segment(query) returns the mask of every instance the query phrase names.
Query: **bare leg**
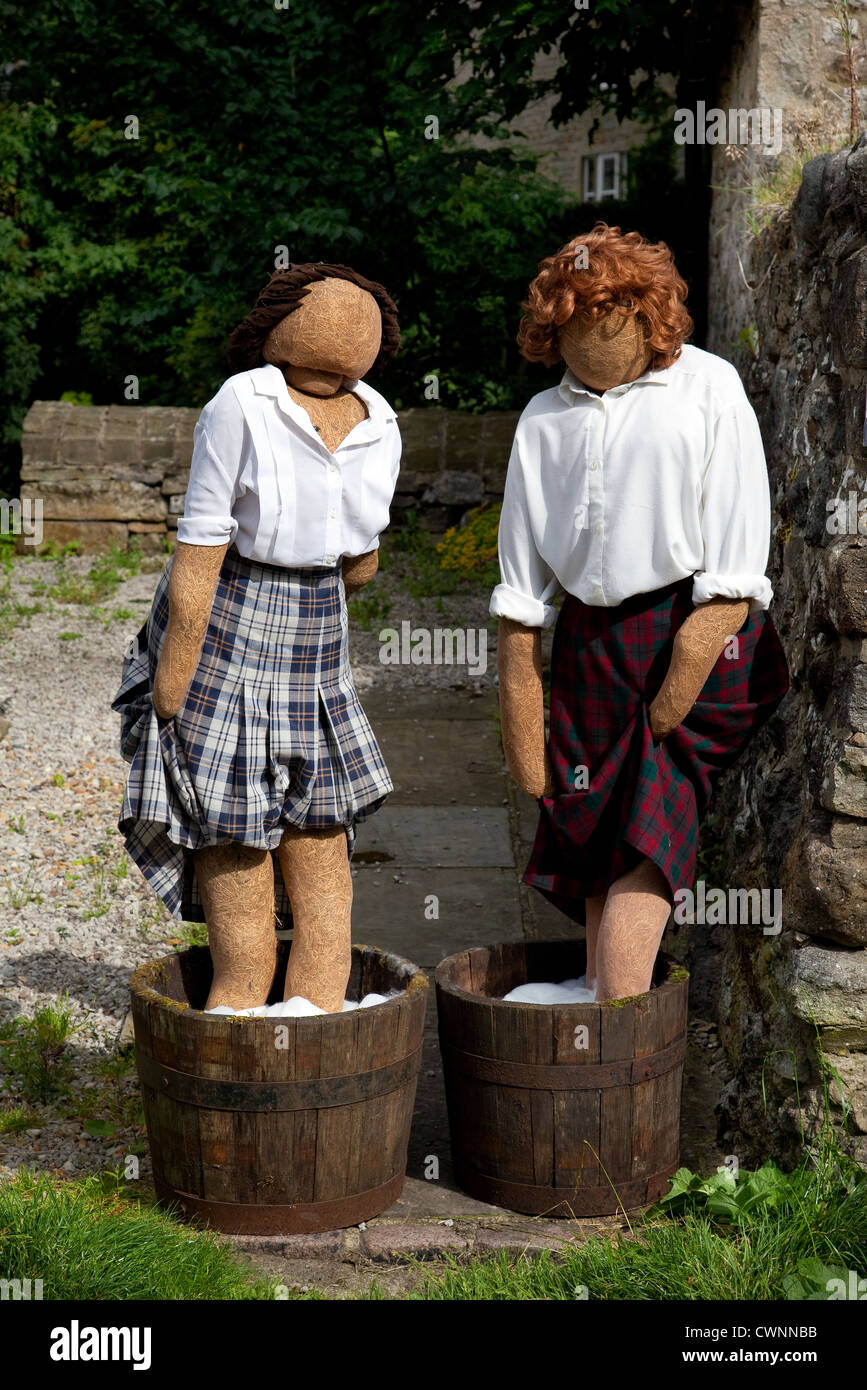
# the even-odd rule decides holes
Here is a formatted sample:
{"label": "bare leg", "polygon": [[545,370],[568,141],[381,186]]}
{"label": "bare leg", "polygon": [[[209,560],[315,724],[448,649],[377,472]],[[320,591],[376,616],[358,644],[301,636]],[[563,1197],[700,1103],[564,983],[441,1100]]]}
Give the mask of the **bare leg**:
{"label": "bare leg", "polygon": [[594,983],[597,979],[597,950],[598,936],[606,900],[606,893],[586,899],[585,907],[586,923],[586,950],[587,956],[586,979],[587,987],[592,988]]}
{"label": "bare leg", "polygon": [[237,1009],[259,1006],[265,1003],[272,984],[276,962],[276,943],[274,919],[274,881],[271,857],[267,850],[254,849],[238,844],[205,847],[195,853],[196,876],[208,926],[208,936],[215,974],[205,1008],[224,1005]]}
{"label": "bare leg", "polygon": [[345,830],[340,826],[325,830],[303,831],[290,826],[284,832],[278,855],[293,914],[293,938],[287,971],[284,999],[299,995],[330,1013],[341,1011],[351,967],[351,910],[353,893]]}
{"label": "bare leg", "polygon": [[596,953],[598,1001],[621,998],[646,992],[650,987],[655,959],[671,908],[667,882],[658,867],[645,858],[638,866],[615,881],[609,889],[597,939]]}

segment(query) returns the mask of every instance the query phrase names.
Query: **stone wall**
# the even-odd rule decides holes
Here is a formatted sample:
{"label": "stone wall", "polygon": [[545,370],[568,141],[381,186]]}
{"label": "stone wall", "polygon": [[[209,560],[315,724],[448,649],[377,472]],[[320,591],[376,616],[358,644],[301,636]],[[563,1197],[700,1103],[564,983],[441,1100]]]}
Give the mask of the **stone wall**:
{"label": "stone wall", "polygon": [[[83,552],[101,551],[134,535],[143,550],[161,550],[183,511],[197,409],[132,406],[77,406],[65,403],[36,401],[25,418],[22,440],[21,497],[43,501],[43,542],[80,542]],[[399,422],[403,441],[402,467],[392,511],[392,524],[399,526],[409,509],[417,509],[423,526],[437,532],[456,522],[467,508],[501,497],[517,412],[493,412],[477,415],[431,407],[402,412]]]}
{"label": "stone wall", "polygon": [[[777,165],[785,169],[797,151],[815,152],[844,145],[847,139],[849,106],[848,77],[843,39],[831,0],[731,0],[735,10],[733,46],[722,62],[714,101],[720,110],[765,108],[781,111],[781,153],[777,160],[764,158],[755,146],[712,145],[710,181],[713,191],[709,233],[709,277],[707,349],[738,362],[750,352],[740,335],[754,323],[752,286],[761,280],[761,251],[754,260],[755,239],[746,214],[751,186],[760,184]],[[849,9],[858,38],[854,49],[862,110],[867,102],[867,50],[864,40],[867,23],[867,0],[849,0]]]}
{"label": "stone wall", "polygon": [[762,427],[775,512],[770,572],[775,592],[772,612],[786,649],[793,685],[779,712],[721,788],[716,808],[725,843],[728,876],[731,884],[782,889],[782,935],[764,936],[760,927],[719,927],[697,939],[698,989],[716,1000],[721,1032],[736,1074],[722,1105],[734,1152],[754,1158],[796,1152],[802,1127],[814,1133],[822,1114],[823,1076],[816,1039],[839,1080],[825,1072],[838,1120],[844,1093],[849,1109],[850,1148],[867,1159],[867,450],[864,439],[867,382],[867,135],[853,149],[809,161],[794,206],[756,242],[752,259],[760,286],[750,300],[758,335],[758,356],[738,362]]}

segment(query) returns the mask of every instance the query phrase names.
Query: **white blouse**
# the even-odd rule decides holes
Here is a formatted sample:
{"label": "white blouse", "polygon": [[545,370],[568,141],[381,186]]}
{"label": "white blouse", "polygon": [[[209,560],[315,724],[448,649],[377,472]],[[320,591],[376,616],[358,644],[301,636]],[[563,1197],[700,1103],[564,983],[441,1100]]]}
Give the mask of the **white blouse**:
{"label": "white blouse", "polygon": [[281,369],[271,364],[231,376],[203,409],[197,423],[184,514],[178,525],[178,540],[196,545],[221,545],[234,541],[242,556],[286,567],[334,567],[342,556],[358,556],[376,548],[389,520],[389,510],[399,470],[401,444],[396,414],[383,397],[360,380],[348,385],[365,405],[369,416],[353,428],[332,455],[319,437],[306,411],[291,398]]}
{"label": "white blouse", "polygon": [[559,386],[533,396],[518,422],[507,475],[499,534],[500,584],[494,589],[489,611],[531,627],[549,627],[557,616],[551,600],[563,589],[590,606],[616,606],[628,598],[694,575],[692,600],[697,605],[715,596],[749,599],[751,610],[767,609],[773,594],[765,574],[770,542],[770,496],[760,429],[736,369],[722,358],[686,344],[675,364],[596,395],[567,370]]}

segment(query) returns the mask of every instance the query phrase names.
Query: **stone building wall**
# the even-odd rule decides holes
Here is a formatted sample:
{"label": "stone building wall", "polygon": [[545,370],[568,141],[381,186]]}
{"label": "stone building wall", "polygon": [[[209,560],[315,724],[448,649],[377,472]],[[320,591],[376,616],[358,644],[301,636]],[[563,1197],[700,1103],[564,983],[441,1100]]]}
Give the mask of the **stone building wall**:
{"label": "stone building wall", "polygon": [[[708,349],[739,363],[750,351],[740,336],[755,321],[752,285],[760,283],[762,255],[747,217],[750,185],[759,185],[775,170],[788,167],[797,153],[839,148],[847,143],[849,106],[848,74],[844,42],[831,0],[732,0],[736,11],[733,46],[722,64],[714,101],[720,110],[764,108],[782,112],[780,155],[767,159],[754,146],[711,145],[711,184],[713,191],[709,232]],[[847,0],[857,37],[854,51],[862,112],[867,109],[867,0]],[[761,216],[761,204],[753,210]]]}
{"label": "stone building wall", "polygon": [[[586,156],[608,154],[628,155],[630,151],[644,144],[648,130],[642,122],[631,119],[621,120],[612,112],[593,105],[564,124],[556,127],[551,123],[551,112],[557,100],[552,96],[546,96],[531,103],[509,123],[508,129],[518,137],[518,148],[525,141],[527,149],[540,156],[540,171],[561,184],[564,189],[584,200],[582,160]],[[533,72],[534,80],[550,79],[562,60],[556,50],[536,55]],[[672,111],[675,106],[675,84],[671,77],[663,75],[659,84],[672,95]],[[592,202],[591,217],[605,217],[605,199],[598,204]],[[482,137],[474,137],[473,143],[483,147],[497,142]],[[682,151],[676,152],[676,168],[680,174],[683,170]],[[626,182],[624,177],[621,182],[621,195],[625,196]],[[469,70],[465,67],[459,70],[458,81]]]}
{"label": "stone building wall", "polygon": [[[65,403],[36,401],[25,418],[22,440],[21,498],[42,500],[43,542],[80,542],[83,553],[105,550],[134,536],[144,550],[160,550],[175,530],[183,508],[198,410],[187,408],[128,406],[83,407]],[[403,444],[402,467],[392,510],[392,523],[398,526],[409,509],[417,509],[423,526],[437,532],[456,522],[467,508],[502,496],[509,454],[518,412],[492,412],[477,415],[435,408],[417,408],[402,413],[399,420]]]}
{"label": "stone building wall", "polygon": [[821,1120],[823,1079],[816,1038],[839,1080],[825,1072],[839,1120],[846,1095],[852,1149],[867,1158],[867,449],[864,440],[867,385],[867,134],[854,148],[808,162],[794,206],[755,245],[754,266],[761,283],[750,304],[758,335],[758,355],[739,364],[763,431],[775,518],[769,571],[776,594],[771,611],[786,649],[792,688],[774,719],[720,788],[716,809],[731,884],[782,890],[782,934],[764,936],[761,927],[718,927],[697,940],[698,988],[716,999],[720,1030],[736,1075],[724,1100],[723,1113],[734,1151],[754,1158],[797,1151],[802,1124],[813,1133]]}

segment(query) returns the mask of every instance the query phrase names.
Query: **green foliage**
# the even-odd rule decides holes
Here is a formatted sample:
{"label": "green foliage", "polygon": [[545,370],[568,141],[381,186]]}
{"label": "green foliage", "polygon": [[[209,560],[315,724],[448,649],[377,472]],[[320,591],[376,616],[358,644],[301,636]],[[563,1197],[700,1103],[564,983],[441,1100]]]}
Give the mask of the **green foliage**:
{"label": "green foliage", "polygon": [[850,1283],[850,1273],[845,1267],[838,1265],[828,1265],[816,1257],[806,1257],[798,1262],[795,1271],[784,1277],[782,1282],[786,1298],[790,1300],[828,1301],[832,1281],[841,1281],[845,1289]]}
{"label": "green foliage", "polygon": [[[578,1246],[564,1245],[561,1259],[511,1257],[503,1253],[491,1260],[447,1261],[444,1274],[426,1272],[425,1291],[412,1297],[446,1300],[572,1300],[576,1298],[623,1300],[777,1300],[806,1297],[827,1299],[841,1296],[827,1281],[838,1277],[850,1288],[849,1270],[862,1279],[867,1271],[867,1173],[838,1154],[825,1152],[814,1167],[806,1162],[791,1174],[783,1174],[771,1163],[736,1178],[724,1170],[708,1180],[681,1168],[666,1199],[645,1215],[636,1239],[592,1239]],[[571,1234],[564,1222],[564,1239]]]}
{"label": "green foliage", "polygon": [[[33,397],[124,403],[128,376],[136,377],[141,404],[201,405],[225,378],[224,342],[282,256],[349,263],[388,286],[398,303],[404,332],[402,353],[381,379],[371,378],[401,410],[425,404],[425,377],[437,376],[441,406],[473,410],[516,408],[553,378],[519,358],[514,338],[526,285],[540,258],[594,220],[537,169],[537,160],[508,123],[538,96],[553,96],[555,124],[595,106],[660,126],[673,104],[658,75],[689,73],[708,60],[711,17],[692,0],[595,0],[590,15],[558,0],[479,7],[438,0],[421,7],[399,0],[365,0],[349,9],[337,0],[310,6],[237,5],[229,0],[154,0],[144,9],[103,0],[70,0],[58,9],[3,3],[5,49],[16,61],[0,100],[0,255],[5,269],[0,368],[0,489],[12,487],[22,418]],[[605,213],[672,241],[688,264],[696,238],[692,203],[674,196],[670,138],[632,161],[648,186],[641,205],[605,204]],[[534,55],[558,47],[564,61],[545,79],[534,68]],[[464,81],[454,82],[456,57],[465,60]]]}
{"label": "green foliage", "polygon": [[165,938],[167,943],[178,947],[208,946],[208,934],[206,923],[187,921],[176,922],[172,922],[174,934]]}
{"label": "green foliage", "polygon": [[[462,60],[472,66],[472,78],[463,97],[469,102],[481,99],[493,87],[502,93],[502,110],[507,117],[518,115],[529,102],[553,96],[552,123],[560,125],[594,105],[621,118],[655,122],[668,112],[672,100],[658,80],[665,75],[696,71],[696,63],[711,57],[704,49],[717,21],[712,7],[689,0],[645,0],[638,6],[631,0],[593,0],[586,12],[554,0],[508,0],[494,9],[465,6],[456,6],[449,0],[434,0],[428,11],[430,20],[446,28]],[[556,49],[563,61],[555,70],[543,76],[534,61],[539,53]]]}
{"label": "green foliage", "polygon": [[484,587],[493,587],[499,580],[498,549],[498,530],[502,504],[483,503],[467,514],[463,525],[449,529],[437,547],[441,569],[460,572],[464,576],[471,576]]}
{"label": "green foliage", "polygon": [[781,1171],[772,1161],[754,1172],[744,1170],[735,1175],[731,1169],[721,1166],[707,1179],[684,1168],[678,1169],[671,1181],[670,1191],[656,1203],[648,1214],[682,1214],[685,1210],[704,1211],[713,1216],[735,1222],[749,1222],[785,1201],[790,1191],[792,1178]]}
{"label": "green foliage", "polygon": [[[92,605],[111,597],[121,583],[137,574],[142,568],[143,558],[139,547],[132,541],[126,549],[114,544],[107,552],[96,557],[84,572],[72,569],[68,563],[68,555],[76,553],[69,548],[78,544],[73,542],[59,550],[50,544],[43,548],[41,558],[51,559],[54,564],[54,577],[52,582],[42,578],[31,585],[32,593],[46,596],[60,603]],[[82,634],[61,634],[61,640],[70,640]]]}
{"label": "green foliage", "polygon": [[46,1102],[50,1097],[66,1091],[72,1070],[72,1063],[67,1049],[71,1037],[77,1030],[68,1001],[68,993],[64,993],[53,1003],[38,1006],[32,1017],[18,1017],[4,1027],[0,1047],[4,1071],[14,1091],[26,1100]]}
{"label": "green foliage", "polygon": [[32,1111],[24,1107],[16,1106],[0,1110],[0,1135],[12,1135],[24,1132],[26,1129],[38,1126],[39,1122],[38,1112]]}
{"label": "green foliage", "polygon": [[382,624],[389,615],[392,607],[391,603],[381,595],[375,593],[367,595],[362,593],[351,598],[349,602],[349,610],[351,618],[359,623],[366,630],[370,630],[376,624]]}
{"label": "green foliage", "polygon": [[[361,4],[351,16],[336,0],[309,7],[238,6],[226,0],[153,0],[146,13],[105,0],[69,0],[60,11],[4,6],[5,48],[19,62],[0,101],[0,255],[4,264],[4,313],[0,327],[0,414],[8,468],[26,408],[34,396],[124,403],[127,376],[136,376],[141,403],[201,405],[225,379],[224,341],[273,269],[279,246],[292,258],[349,262],[393,289],[406,329],[404,353],[381,384],[400,408],[424,403],[424,373],[439,372],[442,404],[476,409],[524,402],[523,367],[513,341],[520,299],[541,252],[569,233],[566,203],[559,189],[535,173],[535,160],[515,141],[506,141],[497,94],[453,84],[455,37],[403,0]],[[427,138],[431,111],[439,120],[438,138]],[[465,137],[490,136],[484,146]]]}
{"label": "green foliage", "polygon": [[120,1301],[148,1299],[186,1301],[268,1299],[274,1297],[273,1287],[234,1260],[231,1253],[213,1234],[177,1222],[171,1216],[130,1198],[119,1174],[94,1175],[80,1182],[62,1183],[24,1171],[0,1187],[0,1268],[5,1279],[42,1278],[45,1300]]}
{"label": "green foliage", "polygon": [[734,346],[745,351],[754,359],[758,359],[760,352],[760,343],[758,329],[756,323],[750,323],[739,330]]}
{"label": "green foliage", "polygon": [[42,904],[42,896],[34,886],[34,868],[32,862],[23,877],[7,878],[5,884],[9,905],[17,911],[31,903]]}
{"label": "green foliage", "polygon": [[388,570],[393,572],[414,598],[435,597],[443,598],[468,585],[468,580],[454,571],[444,571],[441,567],[436,542],[432,534],[421,527],[417,511],[409,510],[400,531],[386,533],[381,546]]}

